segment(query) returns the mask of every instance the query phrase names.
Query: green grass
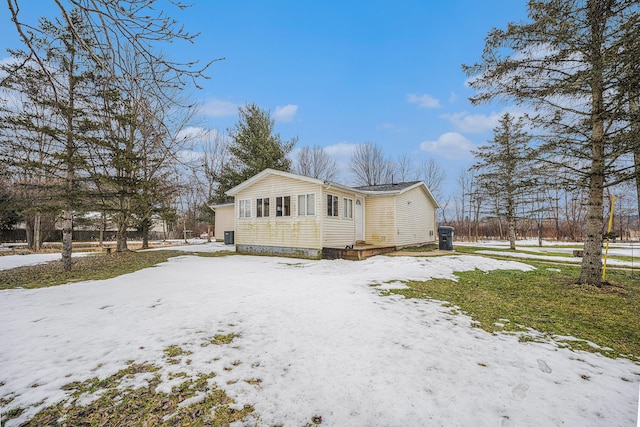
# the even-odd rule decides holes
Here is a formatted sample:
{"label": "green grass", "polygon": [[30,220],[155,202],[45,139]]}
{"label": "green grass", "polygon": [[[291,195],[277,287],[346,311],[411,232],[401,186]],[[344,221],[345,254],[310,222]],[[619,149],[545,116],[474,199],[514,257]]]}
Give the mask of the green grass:
{"label": "green grass", "polygon": [[[174,426],[227,426],[232,423],[244,421],[255,410],[247,404],[241,409],[232,408],[234,401],[222,390],[213,385],[210,380],[215,374],[204,374],[189,378],[173,388],[170,393],[160,392],[156,390],[161,381],[157,366],[148,364],[134,364],[108,378],[100,380],[96,378],[69,384],[63,388],[71,393],[67,398],[55,405],[43,409],[23,426],[74,425],[99,426],[105,425]],[[152,374],[144,386],[137,388],[122,388],[123,382],[145,373]],[[18,417],[22,411],[18,409],[7,415],[6,420]],[[89,403],[83,404],[83,397],[95,397]],[[202,396],[189,404],[184,404],[186,400],[198,396]]]}
{"label": "green grass", "polygon": [[471,272],[458,273],[459,282],[443,279],[405,282],[410,288],[391,290],[390,293],[403,295],[408,298],[421,298],[445,301],[458,307],[479,323],[479,327],[489,332],[519,332],[532,328],[545,334],[569,336],[592,342],[604,348],[594,349],[583,341],[568,341],[566,345],[572,348],[598,352],[613,357],[625,355],[633,359],[640,356],[640,273],[634,276],[624,271],[609,271],[607,277],[610,284],[601,288],[573,284],[579,273],[579,268],[571,266],[555,266],[543,263],[529,262],[538,269],[530,272],[512,271],[494,271],[487,273],[478,270]]}
{"label": "green grass", "polygon": [[57,261],[31,266],[25,266],[7,270],[0,270],[0,289],[25,288],[39,288],[59,285],[67,283],[91,280],[100,280],[107,279],[130,273],[165,262],[172,257],[190,255],[211,257],[218,256],[227,256],[234,252],[196,253],[188,253],[172,250],[158,250],[160,251],[128,252],[105,254],[98,254],[72,258],[72,271],[64,271],[61,261]]}

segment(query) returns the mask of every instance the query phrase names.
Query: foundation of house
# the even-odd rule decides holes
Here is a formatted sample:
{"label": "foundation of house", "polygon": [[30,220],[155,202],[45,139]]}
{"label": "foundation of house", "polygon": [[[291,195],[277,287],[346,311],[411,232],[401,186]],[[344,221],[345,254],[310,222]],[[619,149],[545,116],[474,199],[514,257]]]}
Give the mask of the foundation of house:
{"label": "foundation of house", "polygon": [[351,246],[343,248],[322,248],[322,259],[343,259],[355,261],[363,260],[372,256],[390,253],[396,250],[396,246],[381,246],[362,244],[358,244],[351,247]]}

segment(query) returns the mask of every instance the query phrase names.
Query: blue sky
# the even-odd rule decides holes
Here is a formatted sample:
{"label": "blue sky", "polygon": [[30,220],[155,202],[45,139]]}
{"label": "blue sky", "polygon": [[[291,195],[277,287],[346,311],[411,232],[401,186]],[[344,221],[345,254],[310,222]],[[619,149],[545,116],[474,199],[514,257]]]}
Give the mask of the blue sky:
{"label": "blue sky", "polygon": [[[461,70],[461,63],[471,64],[480,58],[487,33],[494,27],[504,28],[508,22],[526,19],[526,0],[380,1],[333,1],[317,2],[295,1],[194,1],[192,7],[184,11],[171,10],[171,15],[185,24],[187,31],[202,33],[193,46],[177,43],[163,46],[165,54],[179,60],[226,58],[213,64],[208,74],[212,79],[201,82],[203,89],[192,94],[203,104],[200,125],[224,131],[237,122],[237,106],[252,102],[271,111],[282,139],[299,136],[298,147],[319,145],[335,156],[345,168],[350,151],[357,144],[365,142],[377,143],[391,157],[407,153],[418,163],[431,157],[447,169],[447,186],[453,193],[458,172],[472,164],[469,150],[490,139],[498,118],[507,106],[497,104],[473,108],[467,99],[473,92],[465,86],[466,77]],[[5,47],[15,46],[16,37],[4,5],[0,11],[0,36]],[[41,2],[22,0],[23,11],[28,14],[46,13]],[[343,170],[343,180],[349,180],[348,170]]]}

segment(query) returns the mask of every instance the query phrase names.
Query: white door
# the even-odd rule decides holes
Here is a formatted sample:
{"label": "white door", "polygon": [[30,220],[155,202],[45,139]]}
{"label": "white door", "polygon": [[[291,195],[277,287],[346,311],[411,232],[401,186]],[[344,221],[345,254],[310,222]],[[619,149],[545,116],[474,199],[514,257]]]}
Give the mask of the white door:
{"label": "white door", "polygon": [[365,224],[364,217],[364,198],[360,197],[356,197],[355,204],[354,214],[355,232],[355,241],[364,241],[365,239],[364,222]]}

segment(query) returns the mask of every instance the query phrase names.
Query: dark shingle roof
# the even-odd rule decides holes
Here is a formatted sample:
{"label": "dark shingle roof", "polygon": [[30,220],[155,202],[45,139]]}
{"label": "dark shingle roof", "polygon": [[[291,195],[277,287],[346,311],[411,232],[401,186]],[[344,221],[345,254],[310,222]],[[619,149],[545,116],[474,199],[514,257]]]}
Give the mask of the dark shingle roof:
{"label": "dark shingle roof", "polygon": [[382,192],[393,191],[399,191],[414,185],[421,181],[414,181],[412,182],[405,182],[390,184],[385,184],[366,186],[355,187],[355,189],[363,191],[378,191]]}

